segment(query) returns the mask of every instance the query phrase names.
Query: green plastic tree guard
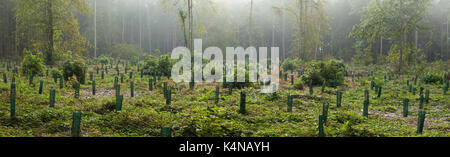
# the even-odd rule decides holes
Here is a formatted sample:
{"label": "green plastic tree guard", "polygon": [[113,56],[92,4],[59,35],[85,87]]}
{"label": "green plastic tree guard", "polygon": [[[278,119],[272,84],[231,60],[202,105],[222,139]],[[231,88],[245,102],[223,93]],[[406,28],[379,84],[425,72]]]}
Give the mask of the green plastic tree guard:
{"label": "green plastic tree guard", "polygon": [[325,92],[326,82],[324,79],[322,86],[321,92],[324,93]]}
{"label": "green plastic tree guard", "polygon": [[341,91],[337,91],[337,107],[341,107],[342,97],[342,92]]}
{"label": "green plastic tree guard", "polygon": [[324,120],[323,118],[324,122],[325,123],[326,123],[328,115],[329,104],[326,102],[324,103],[323,104],[323,109],[322,113]]}
{"label": "green plastic tree guard", "polygon": [[418,116],[418,121],[417,130],[417,134],[422,134],[423,132],[424,125],[426,114],[427,113],[423,111],[419,111]]}
{"label": "green plastic tree guard", "polygon": [[80,83],[77,83],[75,87],[75,98],[77,98],[78,99],[80,95]]}
{"label": "green plastic tree guard", "polygon": [[293,104],[293,96],[292,95],[288,95],[287,99],[287,103],[288,109],[287,107],[287,112],[292,112]]}
{"label": "green plastic tree guard", "polygon": [[163,88],[164,98],[168,99],[167,98],[167,90],[168,92],[167,86],[167,82],[163,82]]}
{"label": "green plastic tree guard", "polygon": [[409,106],[409,99],[404,99],[403,102],[403,117],[408,117],[408,116],[409,110],[408,112],[409,108],[408,110]]}
{"label": "green plastic tree guard", "polygon": [[368,117],[369,102],[370,101],[366,100],[364,101],[363,112],[363,116]]}
{"label": "green plastic tree guard", "polygon": [[92,82],[92,95],[96,95],[96,83],[94,79]]}
{"label": "green plastic tree guard", "polygon": [[325,116],[321,115],[319,117],[319,128],[318,126],[319,133],[319,137],[325,137],[324,128],[324,117]]}
{"label": "green plastic tree guard", "polygon": [[220,87],[218,86],[216,87],[215,96],[215,104],[218,104],[219,102],[220,91]]}
{"label": "green plastic tree guard", "polygon": [[419,102],[419,109],[423,109],[424,105],[423,107],[424,102],[424,98],[423,95],[420,95]]}
{"label": "green plastic tree guard", "polygon": [[118,112],[122,110],[123,100],[123,95],[120,95],[116,97],[116,112]]}
{"label": "green plastic tree guard", "polygon": [[239,113],[242,114],[246,114],[246,94],[242,92],[241,91],[240,98],[240,108]]}
{"label": "green plastic tree guard", "polygon": [[149,90],[152,91],[153,91],[153,79],[150,78],[149,81],[148,86],[149,84]]}
{"label": "green plastic tree guard", "polygon": [[378,89],[378,93],[377,97],[380,98],[381,96],[382,91],[382,87],[380,86]]}
{"label": "green plastic tree guard", "polygon": [[55,103],[56,90],[55,89],[51,89],[50,91],[49,104],[50,107],[54,107]]}
{"label": "green plastic tree guard", "polygon": [[3,73],[3,81],[6,85],[7,81],[7,77],[6,73]]}
{"label": "green plastic tree guard", "polygon": [[291,78],[291,85],[294,85],[294,75],[292,73]]}
{"label": "green plastic tree guard", "polygon": [[130,84],[130,93],[131,97],[134,97],[134,81],[131,81]]}
{"label": "green plastic tree guard", "polygon": [[229,95],[232,95],[233,89],[233,83],[229,82],[231,83],[228,83],[229,93]]}
{"label": "green plastic tree guard", "polygon": [[80,137],[81,131],[81,113],[79,112],[74,112],[73,115],[72,130],[71,129],[72,133],[72,137]]}
{"label": "green plastic tree guard", "polygon": [[168,127],[163,127],[161,130],[161,137],[171,137],[172,135],[171,136],[172,128]]}
{"label": "green plastic tree guard", "polygon": [[167,91],[166,98],[166,104],[169,105],[171,104],[171,99],[172,91],[171,93],[172,89],[168,89]]}
{"label": "green plastic tree guard", "polygon": [[11,84],[10,99],[10,116],[11,118],[15,118],[16,110],[16,84],[14,83]]}
{"label": "green plastic tree guard", "polygon": [[30,75],[29,80],[29,84],[32,85],[33,83],[34,76],[33,71]]}
{"label": "green plastic tree guard", "polygon": [[43,85],[44,81],[42,80],[40,80],[39,90],[39,94],[42,94],[43,92]]}

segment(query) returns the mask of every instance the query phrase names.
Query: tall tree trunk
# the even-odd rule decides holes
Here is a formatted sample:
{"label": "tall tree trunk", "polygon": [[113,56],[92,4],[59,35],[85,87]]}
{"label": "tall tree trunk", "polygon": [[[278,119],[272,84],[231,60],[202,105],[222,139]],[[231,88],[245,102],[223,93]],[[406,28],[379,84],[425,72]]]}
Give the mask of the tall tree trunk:
{"label": "tall tree trunk", "polygon": [[122,13],[122,28],[121,39],[123,44],[125,41],[125,37],[124,39],[125,33],[125,16],[124,18],[125,14],[126,13]]}
{"label": "tall tree trunk", "polygon": [[142,20],[141,5],[141,0],[138,1],[138,7],[137,5],[138,9],[137,7],[138,12],[139,24],[139,45],[142,50],[142,31],[143,33]]}
{"label": "tall tree trunk", "polygon": [[94,58],[98,57],[97,56],[97,0],[94,0]]}
{"label": "tall tree trunk", "polygon": [[[401,37],[400,42],[400,52],[399,57],[398,74],[402,73],[401,72],[402,66],[403,54],[404,38],[404,28],[403,17],[399,17],[401,18],[400,21],[400,34],[401,32],[400,39]],[[401,12],[400,15],[403,15],[403,0],[400,0],[400,7],[399,11]]]}
{"label": "tall tree trunk", "polygon": [[[285,42],[285,35],[286,31],[285,27],[286,17],[284,10],[282,10],[282,28],[281,26],[282,32],[282,58],[281,56],[282,60],[281,58],[282,63],[284,61],[286,57]],[[283,8],[285,5],[285,0],[283,0],[283,4],[282,2]]]}
{"label": "tall tree trunk", "polygon": [[441,58],[448,57],[449,53],[448,55],[450,47],[449,46],[450,44],[449,43],[448,28],[448,22],[449,18],[448,17],[449,13],[447,13],[447,34],[446,32],[447,36],[446,42],[447,40],[446,44],[447,42],[446,46],[447,44],[447,48],[445,52],[445,56]]}
{"label": "tall tree trunk", "polygon": [[192,0],[188,0],[188,6],[189,10],[188,8],[189,20],[189,40],[190,38],[189,44],[191,46],[189,46],[192,53],[194,51],[193,44],[194,43],[193,38],[193,10],[192,12],[193,8],[193,2]]}
{"label": "tall tree trunk", "polygon": [[251,0],[250,8],[249,23],[249,29],[248,27],[249,31],[248,29],[249,38],[249,42],[248,46],[252,46],[252,28],[253,30],[252,26],[252,22],[253,10],[253,0]]}
{"label": "tall tree trunk", "polygon": [[303,47],[302,45],[303,29],[303,25],[304,5],[303,0],[299,0],[299,29],[298,46],[299,52],[299,56],[303,58],[304,59],[302,56],[303,50],[302,52]]}
{"label": "tall tree trunk", "polygon": [[418,41],[419,35],[417,29],[415,32],[415,49],[418,49]]}
{"label": "tall tree trunk", "polygon": [[54,51],[54,44],[53,37],[54,33],[53,26],[53,10],[52,12],[53,4],[53,0],[48,0],[47,12],[48,20],[47,34],[48,40],[46,56],[46,61],[47,65],[54,65],[53,55]]}
{"label": "tall tree trunk", "polygon": [[380,39],[380,56],[383,56],[383,36],[381,36]]}

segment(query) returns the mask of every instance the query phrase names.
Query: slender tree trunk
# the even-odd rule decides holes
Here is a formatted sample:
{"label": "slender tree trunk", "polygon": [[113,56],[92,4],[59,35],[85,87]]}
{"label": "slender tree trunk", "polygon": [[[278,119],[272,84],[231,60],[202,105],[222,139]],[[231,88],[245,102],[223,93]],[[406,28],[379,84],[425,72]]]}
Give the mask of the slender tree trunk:
{"label": "slender tree trunk", "polygon": [[448,12],[447,14],[447,34],[446,32],[447,36],[447,40],[446,38],[447,43],[446,41],[447,48],[445,52],[445,56],[441,58],[447,57],[445,58],[447,58],[449,54],[448,55],[450,47],[449,46],[450,44],[449,43],[448,28],[448,22],[449,18],[448,17]]}
{"label": "slender tree trunk", "polygon": [[252,22],[253,10],[253,0],[251,0],[250,8],[249,23],[249,28],[248,32],[249,36],[249,45],[247,46],[252,46],[252,28],[253,30],[252,26]]}
{"label": "slender tree trunk", "polygon": [[94,0],[94,58],[98,57],[97,56],[97,0]]}
{"label": "slender tree trunk", "polygon": [[419,35],[417,29],[415,32],[415,49],[418,49],[418,41]]}
{"label": "slender tree trunk", "polygon": [[299,29],[299,35],[298,39],[299,51],[299,56],[300,56],[304,59],[302,56],[303,50],[302,52],[303,48],[302,44],[303,30],[303,23],[304,7],[303,0],[299,0],[299,27],[298,25]]}
{"label": "slender tree trunk", "polygon": [[383,56],[383,36],[381,36],[380,39],[380,56]]}
{"label": "slender tree trunk", "polygon": [[125,14],[123,12],[122,17],[122,28],[121,39],[123,44],[125,41],[124,37],[125,33],[125,16],[124,18]]}
{"label": "slender tree trunk", "polygon": [[189,5],[188,3],[189,10],[188,8],[189,20],[189,40],[190,38],[189,44],[191,46],[189,46],[192,53],[194,51],[193,44],[194,40],[193,42],[193,10],[192,12],[193,8],[193,2],[192,0],[188,0]]}
{"label": "slender tree trunk", "polygon": [[48,42],[46,56],[46,61],[47,65],[54,65],[53,55],[54,51],[54,45],[53,36],[54,32],[53,27],[53,10],[52,12],[53,4],[53,0],[48,0],[47,12],[48,20],[47,32]]}
{"label": "slender tree trunk", "polygon": [[139,45],[142,50],[142,31],[143,33],[142,20],[141,5],[141,0],[139,0],[138,3],[137,10],[138,10],[139,26]]}
{"label": "slender tree trunk", "polygon": [[[404,28],[403,17],[399,17],[401,18],[400,21],[400,31],[401,35],[399,36],[401,36],[400,43],[400,52],[399,57],[398,74],[402,73],[401,72],[402,66],[403,54],[404,38]],[[403,0],[400,0],[400,10],[398,10],[402,13],[399,15],[403,15]]]}
{"label": "slender tree trunk", "polygon": [[[282,10],[282,28],[281,26],[282,32],[282,58],[281,56],[282,60],[281,58],[282,63],[284,61],[286,57],[285,42],[285,37],[286,31],[285,27],[286,17],[284,10]],[[285,6],[285,0],[283,0],[283,6]]]}

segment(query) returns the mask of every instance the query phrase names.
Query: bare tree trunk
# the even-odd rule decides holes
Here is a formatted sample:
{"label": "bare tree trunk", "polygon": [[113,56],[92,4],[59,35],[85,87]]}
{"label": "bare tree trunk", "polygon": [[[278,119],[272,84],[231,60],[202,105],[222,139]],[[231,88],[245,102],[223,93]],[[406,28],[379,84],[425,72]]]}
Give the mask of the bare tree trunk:
{"label": "bare tree trunk", "polygon": [[449,49],[450,49],[449,45],[449,41],[448,38],[449,40],[448,31],[448,22],[449,18],[448,17],[448,13],[447,16],[447,34],[446,32],[447,36],[446,42],[447,40],[446,44],[447,42],[447,50],[445,52],[445,56],[441,58],[448,57]]}
{"label": "bare tree trunk", "polygon": [[[402,66],[403,53],[404,39],[404,28],[403,19],[401,19],[400,26],[400,32],[403,33],[399,36],[401,36],[400,43],[400,52],[399,57],[398,74],[402,73],[401,72]],[[400,0],[400,10],[401,14],[400,15],[404,14],[403,13],[403,0]]]}
{"label": "bare tree trunk", "polygon": [[380,39],[380,56],[383,56],[383,36],[381,36]]}
{"label": "bare tree trunk", "polygon": [[[281,26],[282,32],[282,55],[281,59],[282,57],[281,61],[284,61],[286,57],[285,42],[285,35],[286,31],[285,27],[286,17],[284,10],[282,10],[282,28]],[[283,8],[285,5],[285,0],[283,0]]]}
{"label": "bare tree trunk", "polygon": [[415,48],[418,49],[418,37],[419,35],[417,29],[415,32]]}
{"label": "bare tree trunk", "polygon": [[193,6],[193,2],[192,0],[188,0],[188,6],[189,10],[188,8],[189,20],[189,39],[190,39],[189,43],[191,52],[193,52],[194,48],[193,47],[193,41],[194,43],[193,38],[193,10],[192,12]]}
{"label": "bare tree trunk", "polygon": [[122,30],[121,39],[123,44],[125,42],[124,38],[125,32],[125,16],[124,18],[125,14],[122,14]]}
{"label": "bare tree trunk", "polygon": [[141,2],[143,1],[139,0],[138,3],[138,7],[137,5],[138,9],[137,7],[138,11],[139,25],[139,45],[142,50],[142,31],[143,33],[142,20],[141,6]]}
{"label": "bare tree trunk", "polygon": [[98,57],[97,56],[97,0],[94,0],[94,58]]}
{"label": "bare tree trunk", "polygon": [[302,56],[303,50],[302,52],[303,47],[302,45],[303,29],[303,18],[304,12],[303,14],[304,8],[303,0],[299,0],[299,35],[298,39],[299,51],[299,56]]}
{"label": "bare tree trunk", "polygon": [[252,46],[252,28],[253,30],[252,26],[252,22],[253,6],[253,0],[251,0],[250,8],[249,23],[249,29],[248,27],[249,31],[248,29],[249,39],[249,45],[247,46]]}
{"label": "bare tree trunk", "polygon": [[53,0],[48,0],[47,12],[48,20],[47,34],[48,40],[46,56],[46,61],[47,65],[54,65],[53,55],[54,49],[54,45],[53,36],[54,32],[53,27],[53,10],[52,12],[53,4]]}

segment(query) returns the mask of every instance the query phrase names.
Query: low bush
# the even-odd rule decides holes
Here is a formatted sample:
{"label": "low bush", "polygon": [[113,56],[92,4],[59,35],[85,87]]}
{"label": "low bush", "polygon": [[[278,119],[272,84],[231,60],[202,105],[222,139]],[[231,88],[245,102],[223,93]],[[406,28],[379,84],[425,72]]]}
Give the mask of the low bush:
{"label": "low bush", "polygon": [[85,63],[81,60],[67,60],[63,65],[63,76],[65,80],[69,80],[72,76],[76,76],[77,79],[80,83],[82,78],[82,77],[86,72],[87,67],[86,67]]}
{"label": "low bush", "polygon": [[329,60],[328,62],[320,61],[321,62],[315,61],[307,63],[304,75],[302,76],[302,80],[307,81],[312,81],[314,85],[320,85],[322,84],[324,80],[329,83],[328,85],[331,85],[334,81],[335,80],[337,81],[337,85],[344,83],[344,76],[346,69],[345,65],[342,61],[334,60]]}
{"label": "low bush", "polygon": [[442,76],[438,74],[432,73],[429,73],[425,74],[422,78],[422,82],[428,84],[438,83],[442,80]]}
{"label": "low bush", "polygon": [[42,53],[38,53],[35,55],[33,54],[29,51],[25,49],[24,51],[25,55],[23,60],[22,63],[22,72],[25,74],[29,74],[33,73],[35,75],[42,75],[46,69],[43,63]]}

